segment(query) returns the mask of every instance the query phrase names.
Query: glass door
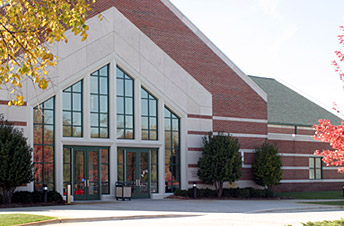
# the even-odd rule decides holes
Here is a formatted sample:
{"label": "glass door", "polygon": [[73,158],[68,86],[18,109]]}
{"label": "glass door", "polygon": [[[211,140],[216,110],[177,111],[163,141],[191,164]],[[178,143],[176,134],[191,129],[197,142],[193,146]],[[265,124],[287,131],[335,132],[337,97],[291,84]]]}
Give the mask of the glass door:
{"label": "glass door", "polygon": [[150,170],[150,152],[147,150],[126,150],[126,181],[132,183],[132,198],[150,198],[150,183],[151,179]]}
{"label": "glass door", "polygon": [[100,163],[99,165],[100,154],[99,150],[92,150],[92,148],[75,148],[73,153],[74,157],[74,187],[73,185],[74,199],[77,200],[100,200]]}

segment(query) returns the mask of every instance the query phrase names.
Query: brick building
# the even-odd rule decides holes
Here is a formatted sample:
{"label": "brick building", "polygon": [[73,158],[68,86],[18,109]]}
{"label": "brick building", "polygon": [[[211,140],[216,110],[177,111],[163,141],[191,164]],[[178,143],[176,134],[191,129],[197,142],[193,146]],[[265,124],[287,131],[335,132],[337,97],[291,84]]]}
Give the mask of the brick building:
{"label": "brick building", "polygon": [[[328,182],[343,182],[330,170],[324,171],[323,178],[330,177],[331,181],[321,179],[321,184],[308,179],[310,154],[324,144],[307,140],[307,147],[296,135],[294,140],[283,139],[277,136],[285,131],[293,133],[298,124],[285,126],[282,122],[270,123],[269,114],[268,93],[256,79],[248,77],[167,0],[120,0],[112,1],[98,0],[87,22],[90,28],[88,38],[84,43],[67,31],[68,44],[60,43],[53,47],[53,51],[59,56],[59,63],[48,71],[54,85],[46,91],[34,90],[28,81],[24,86],[25,106],[20,108],[7,107],[7,92],[1,91],[1,112],[17,126],[21,127],[34,149],[35,181],[22,189],[40,189],[43,183],[61,193],[65,192],[66,185],[72,184],[74,200],[105,199],[113,198],[115,181],[133,181],[133,196],[139,198],[162,198],[178,188],[187,189],[193,181],[197,181],[197,162],[202,153],[202,137],[210,131],[230,133],[239,139],[243,160],[243,176],[235,185],[242,186],[254,186],[250,165],[255,147],[263,143],[266,139],[278,141],[283,154],[284,176],[280,190],[305,190],[311,184],[317,185],[316,189],[329,189]],[[309,128],[297,127],[298,134],[310,132]],[[105,18],[101,21],[96,17],[99,12]],[[293,151],[289,151],[290,145],[295,145]]]}

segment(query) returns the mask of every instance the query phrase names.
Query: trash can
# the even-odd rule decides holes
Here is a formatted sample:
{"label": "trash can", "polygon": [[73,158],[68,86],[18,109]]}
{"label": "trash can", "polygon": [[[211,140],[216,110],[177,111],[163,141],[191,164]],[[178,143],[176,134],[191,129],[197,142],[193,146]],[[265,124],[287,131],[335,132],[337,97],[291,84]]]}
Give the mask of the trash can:
{"label": "trash can", "polygon": [[131,200],[132,190],[131,183],[125,182],[116,182],[115,185],[115,196],[116,200],[121,199],[124,201],[126,199]]}

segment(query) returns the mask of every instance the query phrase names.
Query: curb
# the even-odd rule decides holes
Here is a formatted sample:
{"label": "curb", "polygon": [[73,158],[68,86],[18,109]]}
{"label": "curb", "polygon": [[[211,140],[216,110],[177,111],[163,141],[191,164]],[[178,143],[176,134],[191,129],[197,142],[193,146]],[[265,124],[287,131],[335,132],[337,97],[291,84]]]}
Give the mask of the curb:
{"label": "curb", "polygon": [[254,211],[246,212],[249,213],[275,213],[283,211],[286,212],[296,212],[308,210],[334,210],[343,209],[343,207],[333,206],[319,206],[315,207],[304,207],[289,209],[291,208],[279,209],[267,209]]}
{"label": "curb", "polygon": [[123,216],[104,217],[88,218],[63,218],[48,220],[42,221],[23,224],[17,225],[17,226],[46,225],[52,224],[67,223],[87,222],[102,221],[128,220],[147,219],[168,218],[188,217],[192,217],[201,216],[203,215],[193,215],[187,214],[189,215],[173,214],[165,214],[163,215],[143,215]]}

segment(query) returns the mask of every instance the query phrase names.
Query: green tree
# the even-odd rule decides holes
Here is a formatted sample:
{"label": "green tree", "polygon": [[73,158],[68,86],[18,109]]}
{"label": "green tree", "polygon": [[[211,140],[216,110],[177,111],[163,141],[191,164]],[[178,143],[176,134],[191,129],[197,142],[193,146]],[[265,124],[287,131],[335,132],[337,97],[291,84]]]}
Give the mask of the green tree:
{"label": "green tree", "polygon": [[223,183],[226,182],[232,183],[241,177],[241,158],[239,154],[240,145],[237,139],[227,136],[220,134],[214,137],[211,133],[207,136],[203,137],[203,141],[204,147],[203,154],[198,163],[199,168],[198,173],[199,178],[207,184],[211,184],[215,186],[216,192],[218,197],[222,197],[223,187]]}
{"label": "green tree", "polygon": [[8,121],[4,119],[3,115],[0,115],[0,186],[2,189],[5,203],[10,203],[14,192],[16,187],[29,183],[33,180],[33,167],[31,159],[32,157],[32,149],[27,145],[27,141],[23,134],[20,130],[13,127]]}
{"label": "green tree", "polygon": [[253,168],[254,179],[257,184],[265,187],[267,186],[269,190],[275,185],[279,184],[282,177],[282,162],[281,158],[278,154],[278,146],[266,142],[260,146],[256,148],[255,153],[255,160],[252,166]]}

